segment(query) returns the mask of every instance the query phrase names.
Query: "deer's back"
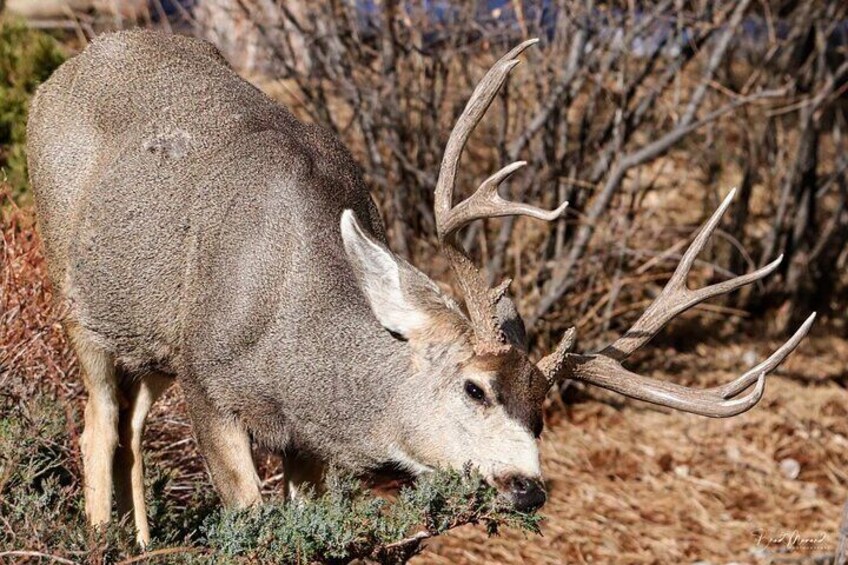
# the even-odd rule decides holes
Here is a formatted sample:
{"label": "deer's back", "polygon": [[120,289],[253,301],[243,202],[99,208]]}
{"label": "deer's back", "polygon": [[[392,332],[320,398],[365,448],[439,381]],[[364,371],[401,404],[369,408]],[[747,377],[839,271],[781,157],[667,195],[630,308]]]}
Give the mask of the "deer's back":
{"label": "deer's back", "polygon": [[[209,44],[193,39],[146,32],[125,32],[104,36],[58,70],[38,92],[29,122],[30,166],[38,213],[54,283],[71,302],[75,318],[104,338],[130,364],[169,365],[188,325],[199,323],[211,312],[249,320],[252,314],[279,310],[274,301],[298,299],[274,291],[296,288],[291,280],[319,270],[321,262],[342,265],[337,223],[342,207],[352,207],[368,218],[368,194],[348,153],[325,131],[304,124],[237,76]],[[242,339],[237,330],[227,330],[231,339]]]}

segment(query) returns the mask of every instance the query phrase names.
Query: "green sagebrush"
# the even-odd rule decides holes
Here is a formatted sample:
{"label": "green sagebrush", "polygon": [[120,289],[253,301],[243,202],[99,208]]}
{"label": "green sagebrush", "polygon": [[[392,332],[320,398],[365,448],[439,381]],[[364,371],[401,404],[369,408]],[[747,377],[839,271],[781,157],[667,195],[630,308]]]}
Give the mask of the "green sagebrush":
{"label": "green sagebrush", "polygon": [[16,198],[26,191],[28,184],[25,152],[27,111],[29,102],[37,87],[64,61],[65,57],[56,41],[45,33],[27,28],[23,22],[0,17],[0,164]]}
{"label": "green sagebrush", "polygon": [[[357,480],[337,473],[330,475],[326,492],[320,496],[307,494],[303,501],[287,502],[273,498],[261,506],[238,511],[221,509],[208,484],[196,484],[196,498],[191,501],[176,501],[168,495],[169,478],[153,466],[148,492],[151,496],[150,514],[154,540],[150,550],[181,549],[157,557],[158,563],[276,563],[344,562],[363,557],[387,563],[403,562],[420,550],[420,541],[466,523],[480,523],[493,535],[502,525],[538,533],[539,515],[518,513],[500,504],[496,492],[475,472],[438,471],[420,478],[414,486],[402,488],[393,501],[377,498]],[[116,562],[140,552],[135,544],[131,521],[113,523],[104,531],[93,534],[85,524],[78,464],[68,437],[67,412],[47,395],[28,401],[14,394],[0,396],[0,552],[34,550],[79,562]]]}
{"label": "green sagebrush", "polygon": [[516,512],[501,504],[495,490],[487,485],[479,474],[467,469],[465,472],[439,471],[420,478],[414,486],[403,488],[392,503],[375,497],[355,479],[338,475],[329,477],[327,492],[319,497],[312,496],[301,502],[270,502],[258,507],[240,511],[225,511],[208,519],[203,528],[209,547],[223,556],[261,562],[299,563],[348,561],[354,558],[368,558],[383,562],[402,562],[420,550],[421,540],[464,524],[483,523],[491,535],[497,533],[499,527],[506,525],[537,533],[540,519],[539,515]]}

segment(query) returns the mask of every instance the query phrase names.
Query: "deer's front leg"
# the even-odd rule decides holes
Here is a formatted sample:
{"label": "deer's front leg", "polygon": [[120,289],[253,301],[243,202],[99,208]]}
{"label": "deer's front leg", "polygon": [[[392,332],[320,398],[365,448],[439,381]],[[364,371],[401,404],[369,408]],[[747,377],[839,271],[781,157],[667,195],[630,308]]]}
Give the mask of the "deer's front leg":
{"label": "deer's front leg", "polygon": [[199,394],[192,394],[191,387],[184,385],[189,411],[200,450],[204,457],[214,485],[226,506],[242,508],[261,502],[260,481],[253,463],[249,434],[233,415],[223,414],[212,406],[205,397]]}

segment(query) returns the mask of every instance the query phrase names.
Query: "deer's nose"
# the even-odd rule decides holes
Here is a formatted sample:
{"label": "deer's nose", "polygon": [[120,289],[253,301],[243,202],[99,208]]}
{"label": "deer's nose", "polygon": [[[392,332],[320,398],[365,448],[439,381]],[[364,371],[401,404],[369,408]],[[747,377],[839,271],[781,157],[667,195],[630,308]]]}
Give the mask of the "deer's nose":
{"label": "deer's nose", "polygon": [[546,501],[546,492],[542,482],[538,479],[516,475],[509,478],[507,482],[510,498],[515,509],[524,512],[528,512],[533,511],[541,507]]}

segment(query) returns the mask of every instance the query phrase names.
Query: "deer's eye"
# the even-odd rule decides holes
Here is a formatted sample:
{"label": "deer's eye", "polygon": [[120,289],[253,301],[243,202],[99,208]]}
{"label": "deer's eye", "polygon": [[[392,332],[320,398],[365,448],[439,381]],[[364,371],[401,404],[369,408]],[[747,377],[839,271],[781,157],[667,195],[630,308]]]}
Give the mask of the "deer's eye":
{"label": "deer's eye", "polygon": [[469,397],[477,402],[485,402],[485,394],[483,390],[477,385],[471,381],[466,381],[464,387],[465,392]]}

